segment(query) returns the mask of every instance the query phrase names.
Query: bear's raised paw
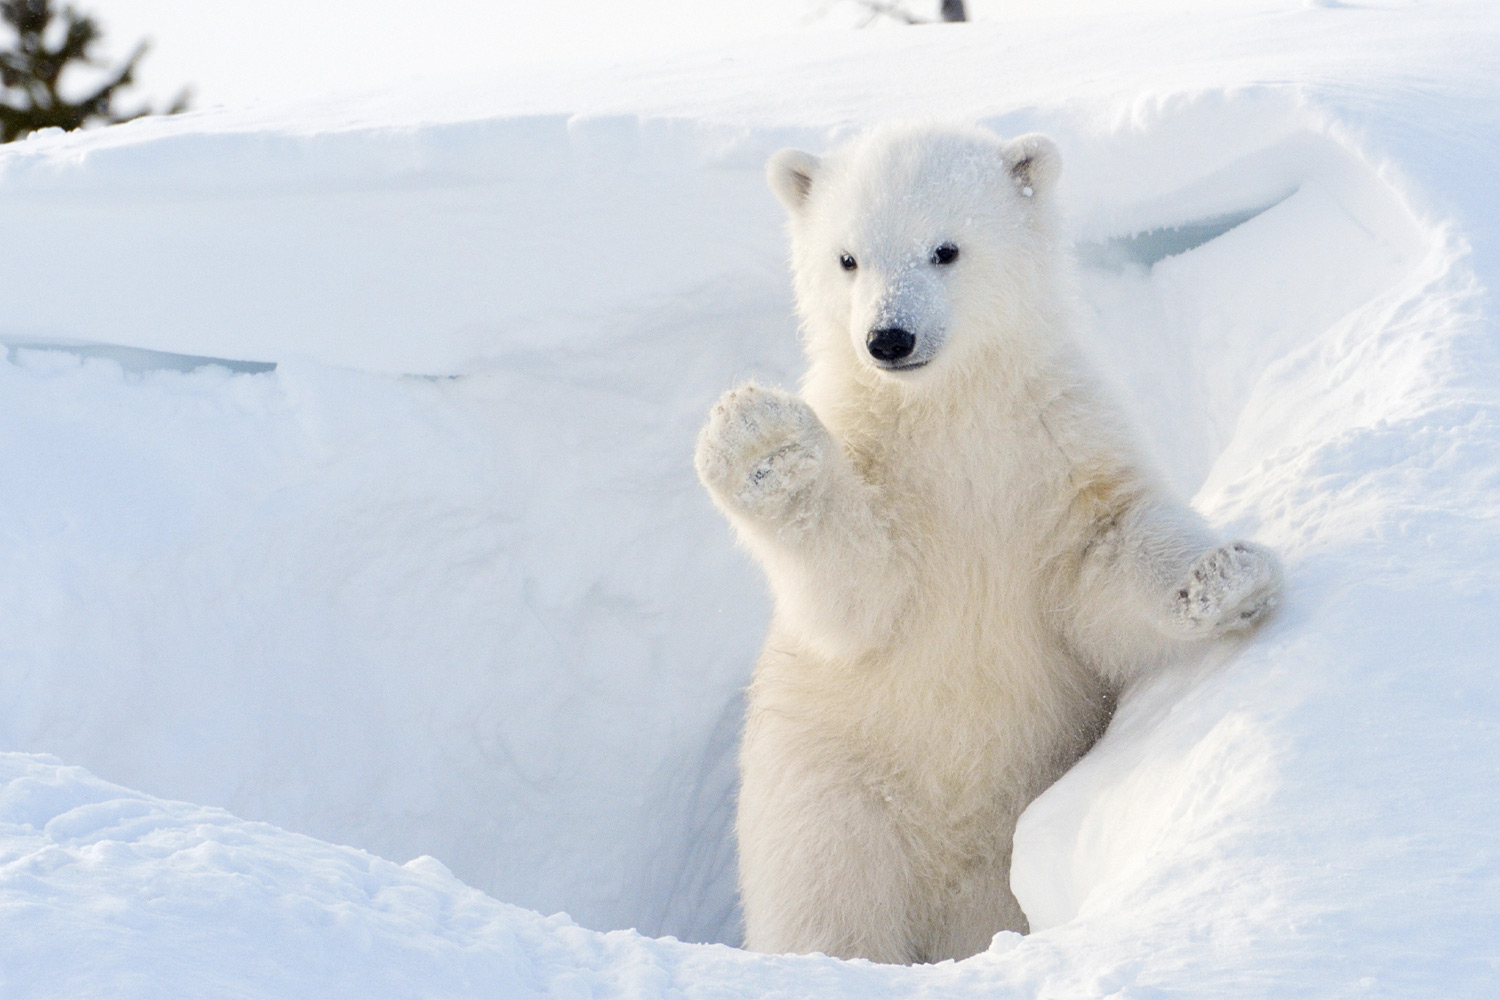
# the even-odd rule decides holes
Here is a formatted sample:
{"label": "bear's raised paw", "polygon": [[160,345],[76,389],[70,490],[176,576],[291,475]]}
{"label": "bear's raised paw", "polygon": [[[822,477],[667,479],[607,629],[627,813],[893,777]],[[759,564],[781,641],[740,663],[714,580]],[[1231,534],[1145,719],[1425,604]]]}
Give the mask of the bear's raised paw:
{"label": "bear's raised paw", "polygon": [[1171,616],[1176,627],[1187,632],[1207,636],[1235,632],[1253,627],[1275,607],[1279,597],[1281,576],[1277,560],[1271,551],[1253,543],[1238,541],[1217,547],[1198,557],[1174,590]]}
{"label": "bear's raised paw", "polygon": [[797,507],[817,477],[831,440],[811,408],[795,395],[751,383],[726,392],[714,406],[697,442],[695,464],[698,474],[720,504],[744,513],[768,519],[795,519]]}

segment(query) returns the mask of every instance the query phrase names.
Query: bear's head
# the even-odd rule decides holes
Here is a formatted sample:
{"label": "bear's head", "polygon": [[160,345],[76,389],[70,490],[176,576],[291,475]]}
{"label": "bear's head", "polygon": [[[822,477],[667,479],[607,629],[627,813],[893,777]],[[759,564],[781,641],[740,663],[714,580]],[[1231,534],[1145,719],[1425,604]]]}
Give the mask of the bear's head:
{"label": "bear's head", "polygon": [[790,148],[774,154],[766,168],[770,185],[791,215],[792,261],[798,306],[815,364],[822,358],[855,364],[881,378],[910,383],[930,378],[933,372],[958,365],[986,345],[1006,349],[1005,338],[1020,339],[1039,326],[1036,305],[1056,296],[1050,281],[1057,269],[1050,198],[1061,166],[1057,146],[1047,137],[1031,133],[1006,142],[982,129],[893,125],[873,129],[822,157]]}

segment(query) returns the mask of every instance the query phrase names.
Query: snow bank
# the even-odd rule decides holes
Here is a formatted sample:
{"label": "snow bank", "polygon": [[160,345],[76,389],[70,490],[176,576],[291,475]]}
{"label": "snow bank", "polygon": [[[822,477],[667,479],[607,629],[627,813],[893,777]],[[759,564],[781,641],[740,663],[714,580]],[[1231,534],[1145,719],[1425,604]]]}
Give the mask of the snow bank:
{"label": "snow bank", "polygon": [[[511,95],[474,116],[352,106],[196,116],[26,142],[1,152],[0,253],[0,468],[12,470],[0,495],[0,749],[50,753],[142,793],[35,756],[0,756],[0,992],[10,995],[805,995],[1479,995],[1494,987],[1491,943],[1500,925],[1500,684],[1495,681],[1500,373],[1483,288],[1500,278],[1496,199],[1483,175],[1500,91],[1474,69],[1500,58],[1493,13],[1459,4],[1387,10],[1242,7],[1190,20],[1169,11],[1078,20],[1023,6],[1010,26],[796,40]],[[798,371],[777,210],[759,175],[765,154],[788,142],[819,147],[858,121],[918,111],[983,118],[1007,133],[1040,126],[1060,138],[1094,351],[1174,482],[1216,522],[1283,551],[1292,587],[1286,612],[1244,648],[1129,692],[1102,744],[1023,816],[1012,880],[1037,932],[963,963],[907,971],[815,958],[769,958],[603,930],[735,942],[731,816],[739,697],[767,615],[760,584],[693,481],[688,454],[702,412],[722,388],[747,374],[790,384]]]}
{"label": "snow bank", "polygon": [[703,503],[684,458],[706,396],[740,371],[723,350],[698,351],[699,334],[667,316],[650,334],[607,338],[608,347],[550,345],[486,373],[455,380],[379,376],[293,359],[264,374],[233,374],[218,367],[128,374],[114,361],[19,347],[0,371],[4,466],[28,472],[5,491],[4,657],[10,694],[0,716],[9,746],[50,749],[138,787],[207,803],[400,858],[431,852],[484,889],[543,910],[567,909],[596,926],[645,926],[691,937],[721,937],[732,899],[732,863],[725,838],[740,684],[765,601]]}
{"label": "snow bank", "polygon": [[499,902],[459,882],[439,861],[425,855],[400,866],[363,852],[235,818],[222,810],[157,799],[105,782],[46,756],[0,753],[0,913],[6,932],[0,956],[0,989],[8,997],[307,997],[502,996],[506,997],[693,996],[723,998],[824,987],[868,996],[887,987],[887,970],[820,957],[767,959],[722,946],[691,946],[625,932],[602,934],[580,928],[563,914],[548,917]]}

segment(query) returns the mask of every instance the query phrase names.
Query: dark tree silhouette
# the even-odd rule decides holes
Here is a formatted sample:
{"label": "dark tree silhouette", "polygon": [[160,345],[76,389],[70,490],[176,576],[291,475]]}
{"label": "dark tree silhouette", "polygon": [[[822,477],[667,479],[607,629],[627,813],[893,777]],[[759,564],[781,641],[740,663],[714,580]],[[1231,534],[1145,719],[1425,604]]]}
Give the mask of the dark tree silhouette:
{"label": "dark tree silhouette", "polygon": [[[10,142],[40,128],[57,127],[70,131],[94,122],[118,123],[152,113],[147,105],[126,113],[114,109],[115,92],[132,84],[134,71],[147,50],[148,42],[140,42],[126,61],[92,89],[76,100],[67,99],[59,88],[64,72],[74,66],[98,67],[104,65],[90,51],[103,35],[93,18],[68,5],[62,9],[60,26],[52,24],[59,14],[50,0],[0,0],[0,19],[16,33],[14,48],[0,50],[0,142]],[[167,110],[167,114],[186,109],[189,94],[185,89]],[[49,35],[56,41],[49,45]]]}
{"label": "dark tree silhouette", "polygon": [[[929,19],[913,14],[906,9],[904,0],[852,0],[855,4],[865,10],[866,16],[863,25],[867,25],[882,17],[886,17],[908,24],[920,24],[931,23]],[[939,7],[939,17],[943,22],[958,22],[967,20],[964,0],[941,0]]]}

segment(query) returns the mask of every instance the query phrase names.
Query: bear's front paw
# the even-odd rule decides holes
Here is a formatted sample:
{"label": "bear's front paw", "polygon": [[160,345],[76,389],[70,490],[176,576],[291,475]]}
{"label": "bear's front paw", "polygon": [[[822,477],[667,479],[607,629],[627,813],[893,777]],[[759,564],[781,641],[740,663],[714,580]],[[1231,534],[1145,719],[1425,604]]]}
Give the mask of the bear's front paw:
{"label": "bear's front paw", "polygon": [[809,406],[800,399],[784,391],[764,388],[751,383],[726,392],[714,407],[698,439],[694,463],[700,478],[720,503],[756,516],[780,519],[795,517],[795,510],[818,475],[831,439]]}
{"label": "bear's front paw", "polygon": [[1252,628],[1277,605],[1280,589],[1279,562],[1270,550],[1252,543],[1240,541],[1227,544],[1200,555],[1174,590],[1172,618],[1176,627],[1196,636],[1211,636]]}

